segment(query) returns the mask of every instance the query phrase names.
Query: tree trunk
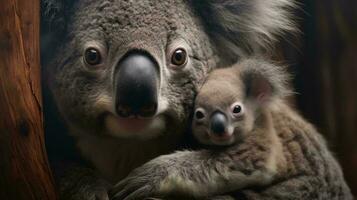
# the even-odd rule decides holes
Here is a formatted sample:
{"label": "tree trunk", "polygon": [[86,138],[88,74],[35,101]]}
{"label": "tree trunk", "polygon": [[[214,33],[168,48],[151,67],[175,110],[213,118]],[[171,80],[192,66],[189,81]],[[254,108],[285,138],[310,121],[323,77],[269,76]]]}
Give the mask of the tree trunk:
{"label": "tree trunk", "polygon": [[29,200],[35,200],[57,199],[52,178],[49,167],[45,150],[43,128],[42,106],[40,78],[39,35],[40,2],[37,0],[0,0],[0,101],[0,199],[20,200],[24,199]]}

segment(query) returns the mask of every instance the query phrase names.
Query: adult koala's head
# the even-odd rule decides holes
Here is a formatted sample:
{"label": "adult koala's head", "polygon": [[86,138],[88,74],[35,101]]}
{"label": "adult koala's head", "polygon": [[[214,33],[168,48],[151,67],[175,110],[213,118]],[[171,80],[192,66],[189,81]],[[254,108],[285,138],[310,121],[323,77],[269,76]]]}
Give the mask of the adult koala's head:
{"label": "adult koala's head", "polygon": [[[121,0],[80,0],[76,1],[62,0],[44,1],[44,10],[53,14],[54,20],[50,20],[53,40],[48,43],[57,47],[45,47],[42,52],[54,51],[54,58],[47,66],[50,70],[53,93],[60,110],[71,128],[80,133],[91,134],[105,134],[120,138],[152,138],[163,134],[181,132],[189,117],[193,104],[193,100],[199,86],[212,68],[232,63],[240,57],[254,54],[268,46],[280,33],[294,29],[289,20],[289,10],[294,4],[289,0]],[[61,23],[53,25],[56,21]]]}

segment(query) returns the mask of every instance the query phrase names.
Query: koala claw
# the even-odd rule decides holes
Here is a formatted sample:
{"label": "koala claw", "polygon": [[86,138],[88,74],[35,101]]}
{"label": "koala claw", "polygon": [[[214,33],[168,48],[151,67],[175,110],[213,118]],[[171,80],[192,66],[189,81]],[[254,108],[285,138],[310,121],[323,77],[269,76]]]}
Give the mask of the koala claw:
{"label": "koala claw", "polygon": [[160,184],[166,177],[168,173],[168,163],[167,163],[160,159],[156,159],[136,169],[124,179],[117,184],[113,186],[109,193],[110,193],[110,198],[114,200],[134,200],[138,199],[141,200],[147,198],[160,197],[160,195],[163,195],[160,190]]}
{"label": "koala claw", "polygon": [[[149,184],[148,180],[144,178],[143,179],[137,178],[127,178],[120,182],[110,191],[111,197],[112,200],[133,200],[150,199],[154,199],[148,197],[153,196],[155,189],[154,185],[153,184]],[[142,180],[144,181],[139,181]]]}
{"label": "koala claw", "polygon": [[143,199],[146,197],[150,196],[152,190],[152,186],[148,185],[144,185],[146,186],[140,187],[135,189],[129,186],[124,188],[112,197],[112,200],[138,200]]}

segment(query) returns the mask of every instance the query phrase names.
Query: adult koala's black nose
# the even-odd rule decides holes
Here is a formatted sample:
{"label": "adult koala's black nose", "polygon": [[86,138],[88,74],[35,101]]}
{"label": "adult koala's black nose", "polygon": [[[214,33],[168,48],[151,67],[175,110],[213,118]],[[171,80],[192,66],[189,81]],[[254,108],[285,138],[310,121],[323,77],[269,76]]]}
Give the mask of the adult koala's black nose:
{"label": "adult koala's black nose", "polygon": [[228,121],[227,118],[224,113],[219,112],[215,112],[211,117],[210,127],[213,134],[216,134],[218,136],[224,135],[226,133],[226,129],[228,125]]}
{"label": "adult koala's black nose", "polygon": [[158,65],[154,58],[145,52],[131,52],[124,56],[122,60],[118,64],[115,77],[116,83],[116,110],[118,115],[122,117],[138,116],[145,117],[150,117],[155,116],[158,105],[158,92],[159,76]]}

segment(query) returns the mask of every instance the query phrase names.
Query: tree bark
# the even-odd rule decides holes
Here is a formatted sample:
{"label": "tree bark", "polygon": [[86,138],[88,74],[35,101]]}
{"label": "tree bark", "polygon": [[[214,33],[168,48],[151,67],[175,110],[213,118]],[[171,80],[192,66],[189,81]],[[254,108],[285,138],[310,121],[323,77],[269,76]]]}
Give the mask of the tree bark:
{"label": "tree bark", "polygon": [[0,199],[33,200],[57,199],[53,180],[50,171],[45,150],[43,129],[42,104],[40,76],[39,37],[40,4],[39,0],[0,0],[0,114]]}

